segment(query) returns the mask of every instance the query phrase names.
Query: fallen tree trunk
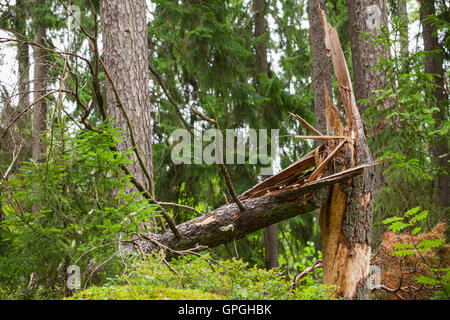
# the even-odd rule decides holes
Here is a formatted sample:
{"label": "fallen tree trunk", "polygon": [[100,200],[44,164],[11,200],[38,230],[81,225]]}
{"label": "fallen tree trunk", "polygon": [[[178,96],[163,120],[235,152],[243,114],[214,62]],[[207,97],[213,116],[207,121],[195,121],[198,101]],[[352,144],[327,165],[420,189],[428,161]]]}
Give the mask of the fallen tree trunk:
{"label": "fallen tree trunk", "polygon": [[319,9],[324,32],[325,46],[328,54],[331,58],[346,116],[346,127],[342,124],[339,112],[328,97],[326,85],[325,90],[327,130],[326,136],[295,114],[290,114],[309,129],[315,136],[297,136],[297,138],[314,138],[327,137],[323,144],[279,173],[263,181],[244,193],[239,197],[240,207],[235,203],[230,203],[200,217],[176,226],[181,236],[178,240],[172,231],[133,242],[148,253],[158,249],[167,249],[169,254],[175,251],[184,251],[194,248],[201,250],[239,239],[250,233],[295,216],[320,208],[320,225],[322,240],[324,283],[338,285],[337,294],[349,299],[367,298],[366,281],[369,273],[373,202],[373,165],[384,162],[373,163],[372,157],[366,141],[362,121],[356,103],[349,73],[336,29],[330,26],[323,11]]}
{"label": "fallen tree trunk", "polygon": [[271,225],[298,215],[308,213],[321,207],[328,199],[331,185],[340,181],[346,180],[361,174],[374,163],[357,167],[320,179],[297,188],[264,196],[242,200],[245,210],[241,211],[235,203],[225,205],[209,213],[190,221],[181,224],[176,227],[182,236],[181,241],[176,238],[171,230],[138,243],[146,252],[150,252],[161,247],[168,247],[173,250],[184,250],[199,246],[214,247],[243,237],[248,234]]}

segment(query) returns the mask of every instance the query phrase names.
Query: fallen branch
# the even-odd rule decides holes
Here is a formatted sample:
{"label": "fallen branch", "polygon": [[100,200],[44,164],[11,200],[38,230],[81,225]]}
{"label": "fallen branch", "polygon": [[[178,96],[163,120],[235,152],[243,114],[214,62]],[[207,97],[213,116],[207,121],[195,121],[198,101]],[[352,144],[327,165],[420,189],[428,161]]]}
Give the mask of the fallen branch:
{"label": "fallen branch", "polygon": [[178,251],[200,246],[205,249],[214,247],[241,238],[250,233],[295,216],[311,212],[321,207],[327,199],[330,191],[329,186],[340,181],[350,179],[363,173],[365,169],[380,162],[355,167],[317,180],[303,185],[293,185],[287,190],[281,190],[256,198],[251,197],[241,201],[246,206],[246,211],[240,211],[238,206],[234,203],[227,204],[205,215],[178,225],[177,228],[183,237],[178,241],[171,230],[141,241],[141,245],[147,253],[163,247],[166,251]]}

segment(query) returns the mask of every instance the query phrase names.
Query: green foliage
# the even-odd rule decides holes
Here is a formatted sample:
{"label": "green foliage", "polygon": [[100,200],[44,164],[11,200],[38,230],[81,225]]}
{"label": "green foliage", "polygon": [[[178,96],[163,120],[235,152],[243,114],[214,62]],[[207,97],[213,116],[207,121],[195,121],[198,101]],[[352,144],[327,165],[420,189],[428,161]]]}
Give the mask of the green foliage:
{"label": "green foliage", "polygon": [[[307,242],[307,244],[303,246],[299,240],[295,240],[299,243],[292,245],[286,243],[287,239],[283,239],[286,240],[281,243],[286,246],[286,253],[280,257],[280,268],[293,272],[295,269],[298,273],[304,270],[308,267],[314,264],[317,260],[322,258],[322,253],[316,249],[315,244],[311,241]],[[312,285],[322,278],[322,268],[314,269],[314,272],[308,275],[301,279],[301,284],[308,285]]]}
{"label": "green foliage", "polygon": [[65,300],[218,300],[223,299],[223,297],[209,293],[193,289],[181,289],[157,287],[145,286],[132,286],[126,285],[124,286],[92,287]]}
{"label": "green foliage", "polygon": [[[428,227],[434,225],[440,220],[445,219],[445,210],[436,207],[433,184],[434,178],[438,175],[449,175],[448,167],[444,168],[437,165],[432,154],[434,140],[448,137],[449,120],[437,126],[435,116],[439,109],[432,92],[436,86],[434,76],[425,72],[424,67],[426,59],[437,54],[437,52],[425,52],[421,50],[412,51],[407,56],[400,52],[400,47],[406,45],[398,35],[406,26],[400,23],[398,19],[393,19],[391,31],[383,26],[378,36],[365,35],[372,38],[374,45],[381,45],[384,52],[391,52],[391,56],[380,55],[378,63],[374,69],[378,70],[385,78],[384,88],[373,92],[373,96],[359,101],[369,106],[364,115],[366,124],[368,128],[367,132],[377,132],[369,138],[369,144],[374,153],[386,157],[394,157],[386,166],[385,174],[387,186],[377,193],[375,201],[375,237],[380,238],[383,231],[381,227],[381,221],[390,215],[398,215],[412,207],[421,206],[429,208],[431,214],[427,218]],[[379,108],[384,103],[388,104],[389,108]]]}
{"label": "green foliage", "polygon": [[450,268],[436,267],[433,266],[434,261],[433,252],[437,249],[443,246],[445,242],[445,238],[427,239],[420,240],[421,227],[417,225],[428,216],[428,210],[421,211],[419,206],[408,210],[402,217],[396,216],[384,220],[383,223],[389,226],[389,230],[397,233],[401,231],[412,230],[409,234],[418,236],[412,239],[413,243],[402,243],[395,245],[393,254],[400,257],[404,257],[413,256],[429,267],[430,270],[429,274],[420,276],[415,279],[419,284],[441,288],[437,291],[435,299],[449,299]]}
{"label": "green foliage", "polygon": [[[266,21],[273,20],[273,24],[267,24],[267,32],[258,38],[254,37],[254,13],[251,7],[242,1],[196,1],[188,6],[181,6],[172,1],[159,0],[150,9],[154,18],[149,22],[148,34],[150,41],[151,64],[163,78],[166,89],[176,102],[188,126],[203,131],[212,127],[189,112],[191,105],[209,116],[216,116],[222,129],[238,129],[280,128],[280,135],[306,133],[306,129],[288,116],[287,111],[294,112],[314,124],[313,95],[308,84],[311,66],[308,36],[308,31],[304,24],[306,17],[306,1],[282,0],[266,1]],[[158,109],[156,116],[158,125],[154,127],[153,152],[155,167],[155,182],[158,198],[198,208],[204,213],[218,207],[230,199],[219,168],[214,165],[174,165],[170,158],[173,145],[168,136],[176,129],[185,128],[177,112],[155,80],[156,85],[151,87],[151,96]],[[293,248],[279,254],[281,256],[292,254],[298,256],[308,240],[319,244],[317,229],[313,229],[315,222],[306,217],[301,217],[282,225]],[[235,243],[239,256],[253,265],[264,266],[264,244],[261,232],[257,232]],[[258,183],[261,165],[246,164],[227,166],[238,195]],[[280,150],[290,150],[280,154],[281,167],[285,168],[312,148],[312,143],[284,138],[280,140]],[[268,75],[257,70],[256,45],[261,42],[265,44],[269,55],[280,55],[280,63],[270,61]],[[192,211],[178,208],[169,208],[177,223],[185,222],[195,217]],[[220,256],[225,258],[233,256],[224,248],[219,248]],[[284,260],[291,260],[283,268],[297,268],[291,258],[286,256]]]}
{"label": "green foliage", "polygon": [[[101,288],[91,288],[87,291],[81,292],[72,298],[77,299],[95,298],[120,299],[130,299],[139,298],[160,299],[164,297],[171,299],[198,299],[209,298],[216,299],[255,300],[290,299],[312,300],[317,299],[333,299],[333,288],[315,283],[307,286],[299,286],[290,294],[291,281],[287,281],[283,275],[277,270],[268,271],[257,267],[249,267],[247,263],[236,259],[221,261],[213,261],[209,254],[202,257],[189,256],[173,260],[168,263],[163,264],[163,256],[155,254],[143,260],[133,259],[132,265],[123,276],[115,278]],[[154,294],[157,292],[162,295]]]}
{"label": "green foliage", "polygon": [[[55,140],[52,144],[48,143],[48,150],[52,150],[46,162],[41,163],[29,162],[22,166],[17,174],[5,184],[2,182],[3,210],[6,216],[0,227],[0,235],[5,248],[0,254],[0,282],[7,287],[24,289],[30,281],[31,288],[26,291],[32,293],[40,286],[40,291],[64,285],[67,267],[73,263],[84,269],[90,262],[103,261],[114,253],[119,234],[126,238],[133,233],[141,230],[139,225],[151,220],[155,215],[155,207],[142,200],[137,193],[125,191],[130,185],[129,178],[121,173],[121,166],[129,162],[125,154],[121,154],[111,149],[120,141],[118,129],[108,123],[98,127],[96,131],[75,132],[70,139]],[[124,267],[115,259],[96,274],[95,281],[100,281],[106,274],[120,271]],[[70,141],[67,146],[63,141]]]}

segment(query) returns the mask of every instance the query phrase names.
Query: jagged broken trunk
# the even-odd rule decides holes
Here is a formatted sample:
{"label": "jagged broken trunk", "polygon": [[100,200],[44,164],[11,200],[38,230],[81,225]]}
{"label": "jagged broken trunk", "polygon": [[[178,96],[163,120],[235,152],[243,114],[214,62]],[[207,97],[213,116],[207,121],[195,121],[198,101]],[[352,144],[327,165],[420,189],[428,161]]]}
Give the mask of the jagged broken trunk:
{"label": "jagged broken trunk", "polygon": [[181,237],[177,238],[171,230],[163,233],[131,242],[140,250],[148,252],[159,249],[172,253],[194,248],[203,249],[232,241],[241,238],[250,233],[303,213],[309,213],[320,208],[320,223],[322,240],[324,283],[338,285],[338,294],[350,299],[367,297],[365,283],[369,273],[370,253],[370,241],[372,225],[373,198],[373,161],[366,140],[360,115],[357,108],[350,78],[336,30],[328,25],[325,14],[319,9],[322,20],[327,54],[331,57],[341,97],[345,109],[346,127],[342,124],[340,114],[328,97],[326,84],[323,84],[326,104],[327,136],[314,128],[296,114],[290,114],[307,127],[315,136],[295,136],[299,139],[316,139],[324,142],[318,147],[279,173],[263,181],[238,197],[243,210],[235,203],[229,203],[207,214],[176,226]]}
{"label": "jagged broken trunk", "polygon": [[[319,221],[322,237],[324,283],[333,284],[339,287],[338,294],[350,299],[365,299],[369,297],[365,283],[369,273],[370,255],[370,246],[373,212],[373,167],[366,169],[362,175],[346,181],[334,184],[326,204],[321,208]],[[372,157],[365,138],[362,121],[356,103],[349,73],[336,29],[330,26],[323,11],[319,9],[323,25],[325,44],[328,54],[331,58],[341,98],[345,109],[347,126],[344,130],[339,115],[329,99],[327,99],[327,134],[344,135],[352,138],[352,143],[348,143],[343,146],[334,160],[334,170],[339,171],[346,168],[372,162]]]}

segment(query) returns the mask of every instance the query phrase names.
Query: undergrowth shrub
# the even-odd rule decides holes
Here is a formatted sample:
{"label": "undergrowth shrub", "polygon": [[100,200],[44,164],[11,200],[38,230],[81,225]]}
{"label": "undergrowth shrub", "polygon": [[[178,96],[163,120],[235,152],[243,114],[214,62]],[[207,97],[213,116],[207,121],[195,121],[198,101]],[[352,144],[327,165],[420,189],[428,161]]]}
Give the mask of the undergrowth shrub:
{"label": "undergrowth shrub", "polygon": [[[139,297],[146,299],[186,299],[186,293],[191,292],[189,299],[203,299],[205,294],[209,294],[213,299],[258,300],[289,299],[314,300],[333,299],[334,288],[316,282],[312,284],[308,281],[308,285],[301,283],[293,292],[289,293],[292,283],[282,273],[275,269],[267,270],[256,267],[249,267],[247,263],[237,259],[220,261],[212,260],[209,254],[202,257],[190,256],[172,260],[169,265],[161,255],[157,253],[145,259],[133,259],[132,263],[123,276],[112,278],[102,287],[95,287],[76,294],[72,299],[132,299]],[[162,292],[168,290],[163,296],[154,296],[154,291]],[[179,296],[172,290],[178,290]]]}
{"label": "undergrowth shrub", "polygon": [[[129,178],[121,170],[121,166],[129,164],[128,153],[123,154],[113,150],[120,140],[120,130],[113,127],[111,123],[106,123],[91,131],[78,131],[70,133],[57,127],[54,132],[64,132],[66,137],[47,141],[47,161],[37,163],[32,161],[25,163],[11,179],[1,185],[2,204],[5,217],[0,226],[0,286],[4,292],[14,289],[17,293],[14,298],[44,298],[69,294],[66,284],[68,266],[77,265],[86,274],[81,274],[88,282],[100,284],[108,276],[122,272],[124,264],[117,256],[119,234],[123,240],[135,232],[141,231],[140,226],[153,219],[157,214],[155,206],[148,203],[136,192],[124,192],[130,185]],[[91,272],[97,265],[110,258],[109,262],[96,270],[95,275]]]}
{"label": "undergrowth shrub", "polygon": [[[421,210],[421,207],[416,207],[409,210],[402,216],[395,216],[384,220],[383,223],[388,226],[388,230],[396,234],[396,236],[392,244],[392,249],[388,252],[398,260],[400,267],[399,273],[400,281],[406,288],[402,290],[404,294],[418,294],[422,288],[435,293],[432,299],[444,299],[448,300],[450,297],[450,261],[448,260],[450,248],[446,242],[445,231],[449,226],[444,223],[440,223],[429,232],[424,231],[424,222],[429,214],[429,210]],[[415,281],[414,286],[408,284],[409,277]],[[394,266],[389,266],[389,271],[395,270]],[[383,245],[387,249],[388,245]]]}

